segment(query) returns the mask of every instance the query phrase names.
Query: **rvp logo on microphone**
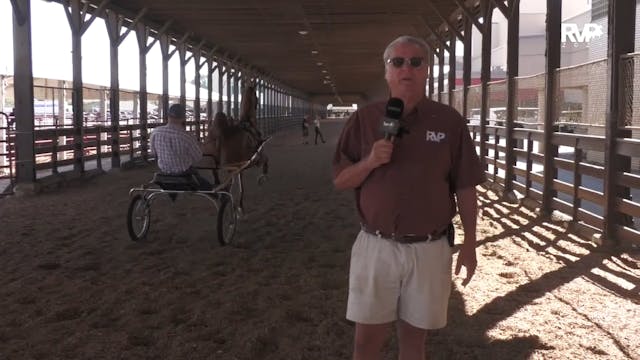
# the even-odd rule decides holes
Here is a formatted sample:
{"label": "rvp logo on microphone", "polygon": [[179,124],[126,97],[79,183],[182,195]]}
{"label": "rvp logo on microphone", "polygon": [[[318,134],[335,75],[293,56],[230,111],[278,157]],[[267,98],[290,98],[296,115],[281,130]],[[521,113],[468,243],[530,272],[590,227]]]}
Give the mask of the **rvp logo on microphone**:
{"label": "rvp logo on microphone", "polygon": [[398,134],[399,126],[400,125],[398,120],[396,119],[387,118],[383,118],[381,126],[382,130],[382,132],[386,135],[395,136]]}
{"label": "rvp logo on microphone", "polygon": [[444,132],[442,132],[428,131],[427,129],[426,134],[426,141],[431,142],[435,142],[440,143],[441,140],[445,139],[446,135]]}

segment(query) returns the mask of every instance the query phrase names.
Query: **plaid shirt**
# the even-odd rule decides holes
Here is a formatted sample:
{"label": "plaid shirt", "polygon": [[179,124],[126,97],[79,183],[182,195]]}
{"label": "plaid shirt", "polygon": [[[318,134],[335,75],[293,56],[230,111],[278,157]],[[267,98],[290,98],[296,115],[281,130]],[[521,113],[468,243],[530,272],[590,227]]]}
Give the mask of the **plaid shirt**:
{"label": "plaid shirt", "polygon": [[202,151],[195,137],[189,134],[181,127],[177,125],[167,124],[168,125],[158,127],[153,130],[150,137],[150,148],[152,153],[155,154],[158,166],[161,172],[167,174],[179,174],[184,172],[202,158]]}

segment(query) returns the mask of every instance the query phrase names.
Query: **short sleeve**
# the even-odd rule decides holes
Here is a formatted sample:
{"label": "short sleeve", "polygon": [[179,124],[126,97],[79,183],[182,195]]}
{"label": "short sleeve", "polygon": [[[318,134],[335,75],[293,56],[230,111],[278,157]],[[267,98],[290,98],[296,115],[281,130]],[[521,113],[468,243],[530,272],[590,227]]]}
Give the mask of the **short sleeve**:
{"label": "short sleeve", "polygon": [[360,137],[360,127],[358,114],[357,110],[347,121],[339,138],[333,160],[333,176],[334,178],[343,170],[347,167],[361,160],[361,149],[359,141]]}
{"label": "short sleeve", "polygon": [[478,185],[486,181],[486,175],[482,167],[467,125],[460,118],[461,124],[459,128],[457,146],[452,167],[451,180],[454,191]]}

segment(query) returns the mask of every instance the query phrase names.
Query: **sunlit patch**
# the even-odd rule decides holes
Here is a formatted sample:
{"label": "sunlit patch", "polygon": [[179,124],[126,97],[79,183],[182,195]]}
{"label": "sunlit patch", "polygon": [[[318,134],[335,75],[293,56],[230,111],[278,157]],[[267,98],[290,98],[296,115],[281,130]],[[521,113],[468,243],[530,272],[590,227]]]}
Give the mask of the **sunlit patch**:
{"label": "sunlit patch", "polygon": [[546,251],[550,254],[555,256],[559,259],[563,259],[572,262],[576,261],[580,259],[580,257],[573,254],[567,252],[567,249],[564,248],[556,245],[556,247],[551,246],[546,249]]}
{"label": "sunlit patch", "polygon": [[[627,290],[633,290],[637,285],[621,277],[616,275],[612,272],[606,271],[600,268],[593,268],[590,272],[607,280],[614,284],[615,284]],[[636,277],[634,280],[639,281]]]}
{"label": "sunlit patch", "polygon": [[468,320],[463,327],[449,327],[452,337],[467,338],[476,331],[480,335],[470,340],[489,348],[492,354],[511,349],[530,349],[525,358],[537,359],[550,358],[586,359],[605,358],[638,358],[640,322],[635,321],[640,315],[638,282],[640,278],[640,261],[621,255],[612,256],[609,252],[600,249],[590,240],[571,232],[570,222],[559,220],[545,220],[538,212],[525,207],[514,207],[495,197],[491,191],[478,192],[482,211],[478,221],[478,267],[474,278],[466,287],[462,287],[463,276],[454,277],[453,307],[462,308]]}
{"label": "sunlit patch", "polygon": [[506,218],[501,219],[501,222],[506,225],[510,227],[512,229],[516,229],[520,228],[522,224],[519,223],[517,224],[509,219],[509,218],[504,217]]}
{"label": "sunlit patch", "polygon": [[535,233],[535,234],[531,232],[528,231],[522,234],[525,237],[534,244],[543,246],[548,244],[548,240],[550,240],[550,238],[546,238],[547,241],[545,241],[544,231],[540,231],[542,230],[542,228],[537,226],[532,229]]}

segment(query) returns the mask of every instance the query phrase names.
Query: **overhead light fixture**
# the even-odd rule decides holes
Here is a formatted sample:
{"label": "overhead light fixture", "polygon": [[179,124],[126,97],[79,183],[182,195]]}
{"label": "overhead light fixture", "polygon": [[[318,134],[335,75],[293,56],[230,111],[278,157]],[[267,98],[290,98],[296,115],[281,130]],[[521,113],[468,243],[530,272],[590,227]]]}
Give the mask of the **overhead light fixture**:
{"label": "overhead light fixture", "polygon": [[313,50],[310,52],[314,55],[317,55],[319,53],[318,50]]}
{"label": "overhead light fixture", "polygon": [[310,32],[306,30],[299,30],[298,33],[303,36],[307,35]]}
{"label": "overhead light fixture", "polygon": [[322,70],[322,73],[327,73],[327,70]]}
{"label": "overhead light fixture", "polygon": [[316,63],[318,66],[322,66],[323,64],[323,62],[318,62]]}

